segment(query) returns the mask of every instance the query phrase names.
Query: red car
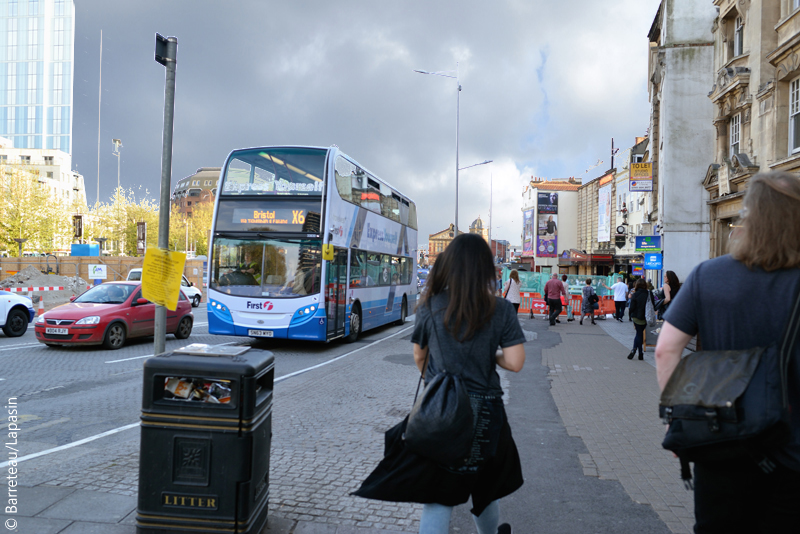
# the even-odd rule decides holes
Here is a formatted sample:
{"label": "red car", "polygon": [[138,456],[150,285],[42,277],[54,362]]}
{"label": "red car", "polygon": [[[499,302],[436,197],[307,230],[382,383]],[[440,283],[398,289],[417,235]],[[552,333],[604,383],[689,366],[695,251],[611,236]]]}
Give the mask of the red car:
{"label": "red car", "polygon": [[[65,345],[96,345],[101,344],[108,349],[120,349],[128,338],[154,335],[155,304],[141,297],[141,283],[124,281],[103,283],[90,289],[67,304],[59,306],[39,316],[35,322],[35,333],[37,340],[48,346]],[[167,310],[167,331],[179,339],[189,338],[193,325],[193,315],[190,302],[181,291],[176,311]]]}

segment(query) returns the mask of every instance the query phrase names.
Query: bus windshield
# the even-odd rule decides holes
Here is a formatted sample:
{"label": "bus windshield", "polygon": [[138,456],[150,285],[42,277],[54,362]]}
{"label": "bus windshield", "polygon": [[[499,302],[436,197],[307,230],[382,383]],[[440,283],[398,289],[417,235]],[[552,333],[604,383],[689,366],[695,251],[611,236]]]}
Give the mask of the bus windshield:
{"label": "bus windshield", "polygon": [[267,297],[274,298],[303,296],[318,294],[320,290],[321,258],[321,239],[232,239],[219,237],[214,240],[213,251],[213,261],[210,288],[231,295],[247,297]]}
{"label": "bus windshield", "polygon": [[326,153],[325,149],[280,147],[242,150],[233,153],[225,171],[222,184],[219,190],[222,196],[245,195],[297,195],[322,196]]}

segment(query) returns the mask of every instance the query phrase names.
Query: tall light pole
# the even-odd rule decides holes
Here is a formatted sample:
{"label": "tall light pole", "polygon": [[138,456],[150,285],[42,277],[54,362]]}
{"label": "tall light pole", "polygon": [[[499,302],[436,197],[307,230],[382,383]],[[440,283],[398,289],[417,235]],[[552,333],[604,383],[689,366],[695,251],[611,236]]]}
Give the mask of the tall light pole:
{"label": "tall light pole", "polygon": [[119,148],[122,147],[120,139],[112,139],[112,143],[114,147],[113,155],[117,156],[118,162],[118,190],[120,187],[120,155]]}
{"label": "tall light pole", "polygon": [[[458,63],[455,71],[443,71],[433,72],[414,69],[414,72],[451,78],[456,80],[457,88],[457,118],[456,141],[456,172],[455,193],[456,197],[455,208],[455,236],[458,236],[458,194],[459,172],[459,118],[460,98],[461,86],[458,80]],[[449,74],[455,72],[455,75]]]}
{"label": "tall light pole", "polygon": [[[166,38],[156,33],[156,45],[155,60],[164,66],[166,71],[165,92],[164,125],[162,140],[162,168],[160,196],[158,241],[158,249],[168,250],[169,242],[170,185],[171,176],[174,112],[177,43],[177,38],[173,37]],[[155,311],[154,344],[154,354],[164,353],[165,348],[166,326],[166,307],[157,304]]]}

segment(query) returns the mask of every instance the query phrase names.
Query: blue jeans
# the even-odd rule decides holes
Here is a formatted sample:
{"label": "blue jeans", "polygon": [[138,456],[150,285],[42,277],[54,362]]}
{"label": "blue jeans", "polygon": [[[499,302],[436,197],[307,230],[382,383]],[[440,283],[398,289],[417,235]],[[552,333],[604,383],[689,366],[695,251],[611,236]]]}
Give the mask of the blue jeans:
{"label": "blue jeans", "polygon": [[[448,534],[450,522],[453,507],[433,503],[424,505],[420,522],[419,534]],[[499,522],[499,505],[497,499],[487,507],[480,516],[472,516],[479,534],[496,534]]]}

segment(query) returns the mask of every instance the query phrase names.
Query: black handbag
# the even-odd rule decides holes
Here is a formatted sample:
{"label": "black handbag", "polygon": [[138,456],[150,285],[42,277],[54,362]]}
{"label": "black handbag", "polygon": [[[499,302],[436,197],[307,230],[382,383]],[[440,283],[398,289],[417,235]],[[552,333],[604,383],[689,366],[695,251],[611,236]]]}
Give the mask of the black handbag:
{"label": "black handbag", "polygon": [[682,358],[666,385],[660,399],[659,413],[664,423],[670,425],[661,446],[678,454],[681,464],[681,476],[688,488],[692,487],[689,462],[745,456],[751,456],[765,473],[769,473],[776,467],[767,450],[788,443],[791,431],[790,425],[787,383],[789,360],[794,351],[800,327],[800,295],[798,295],[781,343],[744,350],[716,351],[701,351]]}
{"label": "black handbag", "polygon": [[[418,395],[422,377],[421,373],[414,404],[408,419],[404,436],[406,445],[410,451],[447,466],[453,466],[470,456],[474,428],[474,416],[468,392],[461,378],[442,369],[426,385],[421,395]],[[440,355],[441,351],[436,325],[432,324]],[[431,351],[429,346],[423,366],[423,373],[427,368],[427,364]]]}

